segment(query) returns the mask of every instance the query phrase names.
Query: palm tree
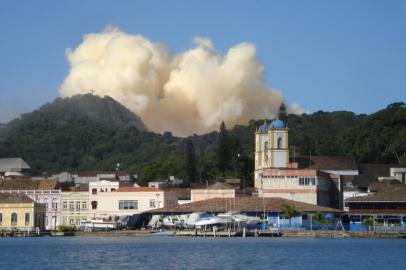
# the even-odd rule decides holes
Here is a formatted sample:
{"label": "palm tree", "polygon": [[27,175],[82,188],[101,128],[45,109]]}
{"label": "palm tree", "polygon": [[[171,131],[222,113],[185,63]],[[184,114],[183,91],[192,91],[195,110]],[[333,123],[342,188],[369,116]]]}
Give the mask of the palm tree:
{"label": "palm tree", "polygon": [[292,204],[283,204],[281,207],[284,217],[289,218],[289,226],[291,229],[291,218],[299,215],[300,213],[296,208],[296,206]]}

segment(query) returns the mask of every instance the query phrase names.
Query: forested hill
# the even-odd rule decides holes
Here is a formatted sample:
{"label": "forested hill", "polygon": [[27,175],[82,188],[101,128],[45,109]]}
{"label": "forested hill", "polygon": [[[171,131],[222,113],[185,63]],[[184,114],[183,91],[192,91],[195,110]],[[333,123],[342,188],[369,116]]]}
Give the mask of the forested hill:
{"label": "forested hill", "polygon": [[[185,146],[189,143],[189,150],[194,152],[196,164],[195,180],[242,176],[251,179],[253,169],[254,131],[264,120],[252,120],[244,126],[238,126],[222,132],[222,136],[216,131],[203,135],[194,135],[188,138],[178,138],[167,132],[161,135],[148,131],[138,117],[110,97],[101,98],[93,95],[81,95],[57,100],[0,127],[0,157],[9,157],[20,156],[26,160],[36,172],[68,170],[113,170],[118,162],[122,169],[138,174],[142,181],[165,179],[171,174],[181,178],[187,177],[189,165],[185,158]],[[404,103],[395,103],[382,110],[370,115],[356,115],[351,112],[318,112],[307,115],[287,115],[286,120],[289,130],[289,145],[295,145],[296,155],[308,155],[311,150],[313,155],[351,155],[361,162],[369,162],[406,163],[406,108]],[[226,151],[222,154],[227,156],[226,161],[219,159],[219,140],[220,136]]]}

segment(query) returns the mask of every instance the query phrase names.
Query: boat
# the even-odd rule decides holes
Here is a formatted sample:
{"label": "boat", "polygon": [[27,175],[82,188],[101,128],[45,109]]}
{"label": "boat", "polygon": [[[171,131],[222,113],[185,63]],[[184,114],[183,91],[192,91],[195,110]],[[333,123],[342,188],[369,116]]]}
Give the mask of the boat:
{"label": "boat", "polygon": [[153,215],[150,220],[147,226],[153,229],[156,228],[158,228],[162,226],[163,219],[161,215]]}
{"label": "boat", "polygon": [[212,217],[198,221],[195,224],[196,227],[210,226],[215,225],[220,225],[227,224],[232,222],[231,219],[219,217],[218,216],[214,216]]}
{"label": "boat", "polygon": [[173,236],[174,234],[174,232],[173,231],[163,230],[159,230],[155,231],[151,231],[150,236]]}
{"label": "boat", "polygon": [[102,219],[90,219],[92,220],[88,220],[81,222],[81,225],[85,231],[107,230],[112,230],[117,228],[117,224],[115,222],[109,221],[105,221]]}
{"label": "boat", "polygon": [[187,228],[194,228],[197,222],[203,219],[207,216],[208,217],[212,217],[207,214],[206,212],[194,212],[187,216],[187,218],[184,223],[184,227]]}

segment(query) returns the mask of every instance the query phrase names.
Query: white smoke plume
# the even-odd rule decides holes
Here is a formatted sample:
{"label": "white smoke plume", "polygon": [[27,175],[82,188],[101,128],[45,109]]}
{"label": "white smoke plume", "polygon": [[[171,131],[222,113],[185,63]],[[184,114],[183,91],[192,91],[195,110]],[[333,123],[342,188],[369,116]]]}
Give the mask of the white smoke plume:
{"label": "white smoke plume", "polygon": [[249,43],[242,43],[230,48],[225,55],[216,52],[211,40],[207,38],[194,37],[195,47],[182,53],[172,54],[164,44],[154,43],[139,35],[131,35],[123,32],[116,28],[109,27],[100,33],[93,33],[85,35],[82,43],[75,49],[68,49],[66,54],[70,65],[70,72],[59,89],[62,97],[88,93],[92,90],[99,96],[109,95],[140,116],[148,128],[157,132],[169,131],[179,136],[186,136],[194,133],[199,134],[218,129],[222,120],[230,128],[237,124],[245,124],[251,119],[274,117],[282,100],[282,94],[268,87],[263,77],[264,67],[257,59],[255,46]]}

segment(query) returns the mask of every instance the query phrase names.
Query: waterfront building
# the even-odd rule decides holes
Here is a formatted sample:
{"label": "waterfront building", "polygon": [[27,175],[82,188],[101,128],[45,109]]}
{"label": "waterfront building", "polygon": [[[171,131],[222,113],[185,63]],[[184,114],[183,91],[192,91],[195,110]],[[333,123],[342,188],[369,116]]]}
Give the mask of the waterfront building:
{"label": "waterfront building", "polygon": [[279,120],[274,120],[269,125],[265,123],[259,127],[255,134],[255,161],[254,182],[255,186],[258,190],[258,195],[262,197],[278,197],[318,205],[342,208],[343,203],[342,194],[342,184],[340,176],[334,173],[344,171],[337,168],[327,168],[323,171],[317,169],[311,168],[311,159],[309,159],[309,167],[300,166],[299,162],[289,162],[288,129],[283,121]]}
{"label": "waterfront building", "polygon": [[26,195],[22,193],[7,192],[5,193],[0,193],[0,231],[4,230],[31,231],[35,231],[37,228],[41,231],[45,229],[44,223],[45,215],[45,205],[35,202],[30,198]]}
{"label": "waterfront building", "polygon": [[69,226],[80,226],[81,222],[87,220],[89,217],[89,210],[90,206],[89,201],[89,191],[70,191],[68,192],[61,192],[61,204],[62,204],[61,208],[62,224]]}
{"label": "waterfront building", "polygon": [[14,179],[0,180],[0,193],[20,193],[26,195],[33,200],[38,203],[42,203],[46,206],[45,219],[45,230],[54,230],[57,226],[61,224],[61,190],[59,187],[59,183],[55,180],[49,179],[34,181],[30,178],[12,178]]}
{"label": "waterfront building", "polygon": [[[344,200],[347,201],[349,198],[361,196],[366,196],[374,193],[370,190],[370,186],[371,187],[379,185],[379,183],[394,184],[406,184],[405,180],[406,168],[404,165],[396,164],[377,164],[361,163],[359,166],[359,175],[351,176],[343,176],[344,188]],[[344,210],[348,211],[348,206],[346,202],[344,209]]]}
{"label": "waterfront building", "polygon": [[91,208],[88,213],[92,217],[108,219],[117,216],[131,215],[136,214],[153,209],[159,208],[170,205],[177,205],[177,198],[173,192],[167,191],[152,187],[120,187],[119,181],[101,181],[99,182],[93,182],[89,184],[89,199]]}
{"label": "waterfront building", "polygon": [[31,168],[30,167],[21,157],[16,157],[18,158],[0,158],[0,179],[3,179],[10,176],[22,176],[28,172]]}
{"label": "waterfront building", "polygon": [[402,184],[378,183],[370,186],[370,194],[366,196],[351,197],[346,200],[346,204],[348,205],[348,212],[350,223],[350,230],[354,231],[375,230],[406,230],[406,186]]}
{"label": "waterfront building", "polygon": [[206,187],[207,188],[201,189],[203,188],[195,189],[191,189],[191,202],[193,202],[215,198],[234,198],[236,193],[234,187],[230,185],[223,183],[218,182],[214,184]]}

